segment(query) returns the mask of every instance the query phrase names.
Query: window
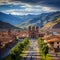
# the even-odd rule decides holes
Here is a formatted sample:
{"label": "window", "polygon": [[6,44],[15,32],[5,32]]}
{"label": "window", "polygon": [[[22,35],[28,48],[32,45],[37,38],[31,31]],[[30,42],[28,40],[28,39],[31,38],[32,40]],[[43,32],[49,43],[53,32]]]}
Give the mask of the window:
{"label": "window", "polygon": [[56,47],[59,48],[59,46]]}

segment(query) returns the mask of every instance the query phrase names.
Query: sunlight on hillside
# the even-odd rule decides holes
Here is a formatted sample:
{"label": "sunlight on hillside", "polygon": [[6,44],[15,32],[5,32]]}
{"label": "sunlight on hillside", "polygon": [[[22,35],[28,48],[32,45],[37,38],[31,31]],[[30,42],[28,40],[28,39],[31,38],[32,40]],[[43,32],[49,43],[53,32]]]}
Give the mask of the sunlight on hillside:
{"label": "sunlight on hillside", "polygon": [[59,19],[58,17],[56,21],[59,22],[60,22],[60,16]]}
{"label": "sunlight on hillside", "polygon": [[56,18],[58,19],[52,22],[48,22],[47,25],[46,23],[42,29],[52,27],[58,23],[59,21],[60,23],[60,17],[58,18]]}

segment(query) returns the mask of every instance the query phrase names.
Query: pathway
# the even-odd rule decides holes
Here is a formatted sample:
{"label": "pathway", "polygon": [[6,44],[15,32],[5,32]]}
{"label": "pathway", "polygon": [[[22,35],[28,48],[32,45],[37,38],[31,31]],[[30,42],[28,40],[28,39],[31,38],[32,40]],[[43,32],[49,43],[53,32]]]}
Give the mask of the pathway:
{"label": "pathway", "polygon": [[30,47],[29,45],[28,49],[25,54],[23,59],[21,60],[40,60],[39,52],[38,49],[38,45],[37,40],[31,39],[30,42]]}

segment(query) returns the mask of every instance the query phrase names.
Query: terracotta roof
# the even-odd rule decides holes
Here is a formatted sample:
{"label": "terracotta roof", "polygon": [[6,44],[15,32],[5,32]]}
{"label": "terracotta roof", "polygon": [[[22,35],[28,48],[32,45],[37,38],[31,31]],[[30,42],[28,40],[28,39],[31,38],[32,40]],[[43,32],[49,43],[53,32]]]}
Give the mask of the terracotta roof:
{"label": "terracotta roof", "polygon": [[53,42],[60,42],[60,38],[56,37],[58,38],[55,38],[48,40],[48,43]]}
{"label": "terracotta roof", "polygon": [[51,33],[50,35],[46,35],[41,39],[48,39],[52,37]]}
{"label": "terracotta roof", "polygon": [[53,35],[49,34],[51,35],[46,35],[42,38],[44,39],[48,39],[47,40],[55,38],[60,38],[60,35]]}

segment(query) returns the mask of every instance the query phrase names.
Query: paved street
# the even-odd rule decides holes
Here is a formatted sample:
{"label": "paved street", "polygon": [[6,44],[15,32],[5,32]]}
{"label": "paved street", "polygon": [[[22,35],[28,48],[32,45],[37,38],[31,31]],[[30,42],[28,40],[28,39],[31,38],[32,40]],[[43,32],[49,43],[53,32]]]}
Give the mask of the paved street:
{"label": "paved street", "polygon": [[30,42],[30,47],[29,45],[28,49],[25,54],[24,58],[21,60],[40,60],[38,48],[38,45],[37,40],[31,39]]}

